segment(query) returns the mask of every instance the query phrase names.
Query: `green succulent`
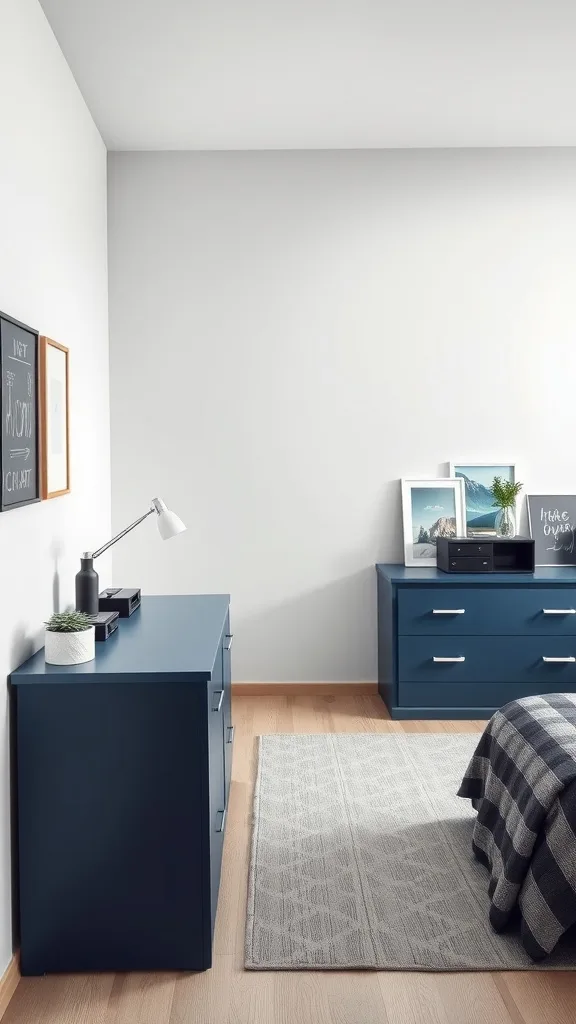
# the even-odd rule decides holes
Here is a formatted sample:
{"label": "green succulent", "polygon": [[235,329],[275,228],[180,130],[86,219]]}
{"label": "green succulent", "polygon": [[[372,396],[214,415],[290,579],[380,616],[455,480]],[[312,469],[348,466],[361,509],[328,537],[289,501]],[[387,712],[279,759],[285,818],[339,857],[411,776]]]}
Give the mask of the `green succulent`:
{"label": "green succulent", "polygon": [[85,631],[91,628],[93,624],[89,616],[82,612],[76,611],[67,611],[69,612],[54,613],[45,624],[47,631],[64,633]]}
{"label": "green succulent", "polygon": [[496,476],[490,489],[490,491],[494,499],[493,507],[502,508],[509,508],[514,506],[517,498],[523,486],[520,482],[515,483],[504,480],[500,477]]}

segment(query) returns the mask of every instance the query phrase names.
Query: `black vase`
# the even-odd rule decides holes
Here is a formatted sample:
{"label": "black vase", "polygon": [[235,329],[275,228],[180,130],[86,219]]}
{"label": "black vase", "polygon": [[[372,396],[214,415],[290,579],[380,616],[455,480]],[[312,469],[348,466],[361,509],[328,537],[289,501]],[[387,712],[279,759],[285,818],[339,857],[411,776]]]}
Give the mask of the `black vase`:
{"label": "black vase", "polygon": [[99,600],[98,596],[99,592],[99,578],[97,573],[93,567],[93,557],[81,557],[81,568],[75,578],[76,610],[84,612],[89,615],[97,615],[99,610],[98,604]]}

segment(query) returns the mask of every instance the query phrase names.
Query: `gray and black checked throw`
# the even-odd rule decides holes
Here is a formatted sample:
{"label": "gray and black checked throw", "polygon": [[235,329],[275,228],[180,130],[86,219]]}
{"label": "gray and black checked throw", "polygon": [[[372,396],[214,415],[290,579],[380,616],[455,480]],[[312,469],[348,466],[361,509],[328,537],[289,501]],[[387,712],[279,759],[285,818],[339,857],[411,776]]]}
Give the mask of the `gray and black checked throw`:
{"label": "gray and black checked throw", "polygon": [[459,796],[470,798],[478,814],[474,827],[472,844],[475,856],[490,869],[490,922],[499,933],[519,914],[523,946],[533,960],[540,960],[552,951],[561,937],[576,921],[576,694],[552,694],[525,698],[508,704],[493,716],[483,733],[458,792]]}

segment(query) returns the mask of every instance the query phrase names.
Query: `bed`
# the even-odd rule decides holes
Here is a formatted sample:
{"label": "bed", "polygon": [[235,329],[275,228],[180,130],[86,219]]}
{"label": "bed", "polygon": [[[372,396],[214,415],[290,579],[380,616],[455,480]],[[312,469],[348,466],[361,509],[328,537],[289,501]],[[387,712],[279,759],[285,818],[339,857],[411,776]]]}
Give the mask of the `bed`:
{"label": "bed", "polygon": [[474,854],[489,870],[490,922],[499,933],[519,919],[522,944],[533,961],[541,960],[551,953],[560,939],[576,922],[576,694],[559,693],[525,698],[509,703],[494,715],[485,728],[457,795],[470,799],[477,812],[472,841]]}

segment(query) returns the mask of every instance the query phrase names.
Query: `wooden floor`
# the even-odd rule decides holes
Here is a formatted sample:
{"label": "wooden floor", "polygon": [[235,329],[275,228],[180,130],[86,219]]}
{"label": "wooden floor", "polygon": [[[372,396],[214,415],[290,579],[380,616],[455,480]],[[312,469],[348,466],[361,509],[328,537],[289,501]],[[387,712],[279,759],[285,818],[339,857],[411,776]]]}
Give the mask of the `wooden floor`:
{"label": "wooden floor", "polygon": [[378,696],[292,696],[247,696],[234,698],[235,742],[233,781],[225,845],[213,970],[200,975],[158,974],[47,977],[22,979],[1,1024],[293,1024],[475,1024],[574,1024],[576,1020],[576,973],[491,973],[426,974],[387,972],[243,972],[244,920],[256,735],[274,732],[477,731],[483,727],[483,722],[390,722]]}

